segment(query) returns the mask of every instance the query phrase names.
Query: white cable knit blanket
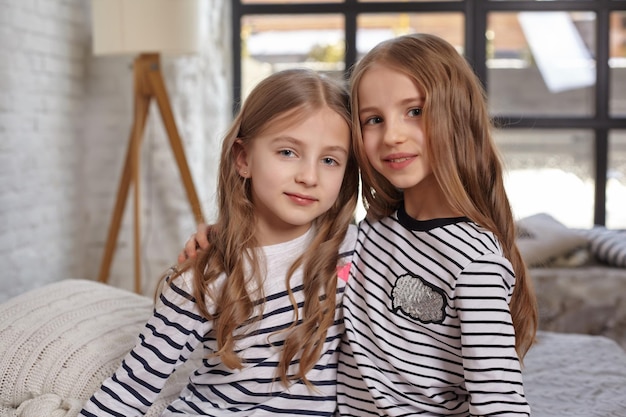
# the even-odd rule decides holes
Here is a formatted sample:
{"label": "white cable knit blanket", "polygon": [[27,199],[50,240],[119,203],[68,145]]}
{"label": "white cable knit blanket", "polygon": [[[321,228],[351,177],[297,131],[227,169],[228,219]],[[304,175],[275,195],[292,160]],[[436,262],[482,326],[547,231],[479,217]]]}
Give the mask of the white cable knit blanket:
{"label": "white cable knit blanket", "polygon": [[[139,331],[152,312],[152,300],[121,289],[87,280],[67,279],[26,293],[0,304],[0,417],[73,417],[77,415],[83,404],[100,385],[105,378],[111,375],[121,362],[122,358],[134,345]],[[162,393],[161,398],[151,409],[147,416],[158,416],[162,410],[182,388],[186,382],[185,372],[176,372]]]}

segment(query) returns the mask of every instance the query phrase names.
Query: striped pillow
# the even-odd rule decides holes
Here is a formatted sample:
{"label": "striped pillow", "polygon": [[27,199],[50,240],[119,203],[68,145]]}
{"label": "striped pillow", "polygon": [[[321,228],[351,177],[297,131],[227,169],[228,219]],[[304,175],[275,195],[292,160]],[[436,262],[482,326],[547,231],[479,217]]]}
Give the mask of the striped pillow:
{"label": "striped pillow", "polygon": [[626,267],[626,230],[616,230],[608,229],[602,226],[597,226],[590,230],[588,235],[590,242],[590,250],[597,260],[612,266],[621,267]]}

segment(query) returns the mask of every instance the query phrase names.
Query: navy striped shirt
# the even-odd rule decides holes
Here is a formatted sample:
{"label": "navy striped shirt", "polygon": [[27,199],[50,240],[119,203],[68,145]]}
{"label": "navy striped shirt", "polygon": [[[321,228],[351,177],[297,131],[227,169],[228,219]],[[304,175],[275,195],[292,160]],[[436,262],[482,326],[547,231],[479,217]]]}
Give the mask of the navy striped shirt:
{"label": "navy striped shirt", "polygon": [[492,233],[465,218],[438,219],[427,221],[412,220],[402,208],[395,214],[375,223],[364,220],[360,224],[351,274],[343,301],[346,331],[342,342],[338,373],[338,411],[341,416],[406,416],[413,415],[436,416],[529,416],[530,409],[524,394],[520,364],[516,354],[514,330],[508,305],[514,288],[515,279],[511,264],[503,255],[500,244]]}
{"label": "navy striped shirt", "polygon": [[[267,276],[264,283],[265,304],[262,313],[262,319],[237,331],[242,335],[235,348],[245,364],[242,370],[233,370],[223,365],[218,357],[207,357],[218,348],[212,333],[212,322],[201,317],[195,301],[191,295],[192,276],[187,272],[166,286],[154,311],[141,334],[136,345],[123,360],[120,367],[87,402],[81,416],[142,416],[157,398],[168,377],[198,349],[203,353],[196,369],[190,376],[188,385],[176,400],[168,406],[162,415],[244,416],[295,415],[318,416],[332,416],[336,405],[336,372],[340,339],[344,329],[340,303],[346,280],[338,279],[337,306],[334,325],[328,330],[321,358],[306,376],[314,386],[312,390],[300,381],[286,387],[275,376],[285,332],[276,332],[289,326],[294,321],[294,311],[285,287],[287,270],[296,258],[306,250],[315,232],[310,230],[306,234],[290,242],[261,248],[266,265]],[[350,265],[357,229],[352,225],[343,244],[340,265]],[[303,313],[302,271],[301,267],[292,278],[293,292],[299,307],[299,318]],[[226,277],[221,277],[215,284],[217,289]],[[289,371],[295,372],[298,358]]]}

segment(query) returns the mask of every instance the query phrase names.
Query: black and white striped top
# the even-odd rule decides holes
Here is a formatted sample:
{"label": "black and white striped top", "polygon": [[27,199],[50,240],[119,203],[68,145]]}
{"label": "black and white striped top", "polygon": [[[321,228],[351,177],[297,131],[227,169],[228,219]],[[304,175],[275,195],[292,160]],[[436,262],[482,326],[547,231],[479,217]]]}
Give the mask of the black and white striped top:
{"label": "black and white striped top", "polygon": [[[336,370],[340,338],[344,330],[340,302],[345,286],[345,279],[338,279],[336,322],[328,331],[320,360],[306,376],[315,388],[311,389],[299,381],[286,388],[276,377],[276,370],[285,333],[276,331],[289,327],[294,318],[294,312],[285,287],[286,272],[295,259],[307,249],[315,231],[310,229],[305,235],[286,243],[261,248],[266,261],[267,275],[264,285],[266,301],[262,318],[251,327],[240,329],[245,336],[238,341],[236,348],[244,363],[244,369],[234,370],[223,365],[218,357],[204,359],[197,370],[190,375],[188,385],[162,415],[243,416],[293,415],[332,416],[336,405]],[[217,344],[211,332],[213,323],[201,317],[191,293],[191,274],[187,273],[165,288],[151,317],[139,337],[137,344],[124,359],[120,367],[89,400],[81,412],[82,416],[142,416],[159,394],[169,376],[188,359],[194,350],[203,349],[206,354],[216,351]],[[343,244],[340,265],[348,264],[343,270],[347,276],[356,236],[356,227],[351,227]],[[302,270],[298,269],[292,280],[294,295],[302,311]],[[222,277],[215,285],[219,285],[228,277]]]}
{"label": "black and white striped top", "polygon": [[420,221],[410,218],[402,208],[395,214],[373,224],[364,219],[360,225],[351,274],[343,301],[346,331],[342,342],[338,373],[338,411],[341,416],[486,416],[528,416],[531,411],[524,395],[520,364],[514,348],[515,338],[508,304],[512,295],[515,279],[510,262],[504,258],[500,245],[494,235],[466,218],[455,218]]}

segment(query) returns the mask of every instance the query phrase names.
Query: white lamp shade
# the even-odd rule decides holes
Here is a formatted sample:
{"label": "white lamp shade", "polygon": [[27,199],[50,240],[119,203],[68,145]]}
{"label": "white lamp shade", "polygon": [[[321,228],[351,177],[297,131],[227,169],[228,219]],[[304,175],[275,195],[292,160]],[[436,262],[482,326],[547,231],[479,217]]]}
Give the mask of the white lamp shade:
{"label": "white lamp shade", "polygon": [[115,54],[128,54],[151,53],[182,54],[198,52],[200,45],[200,0],[92,0],[93,51],[94,55]]}

